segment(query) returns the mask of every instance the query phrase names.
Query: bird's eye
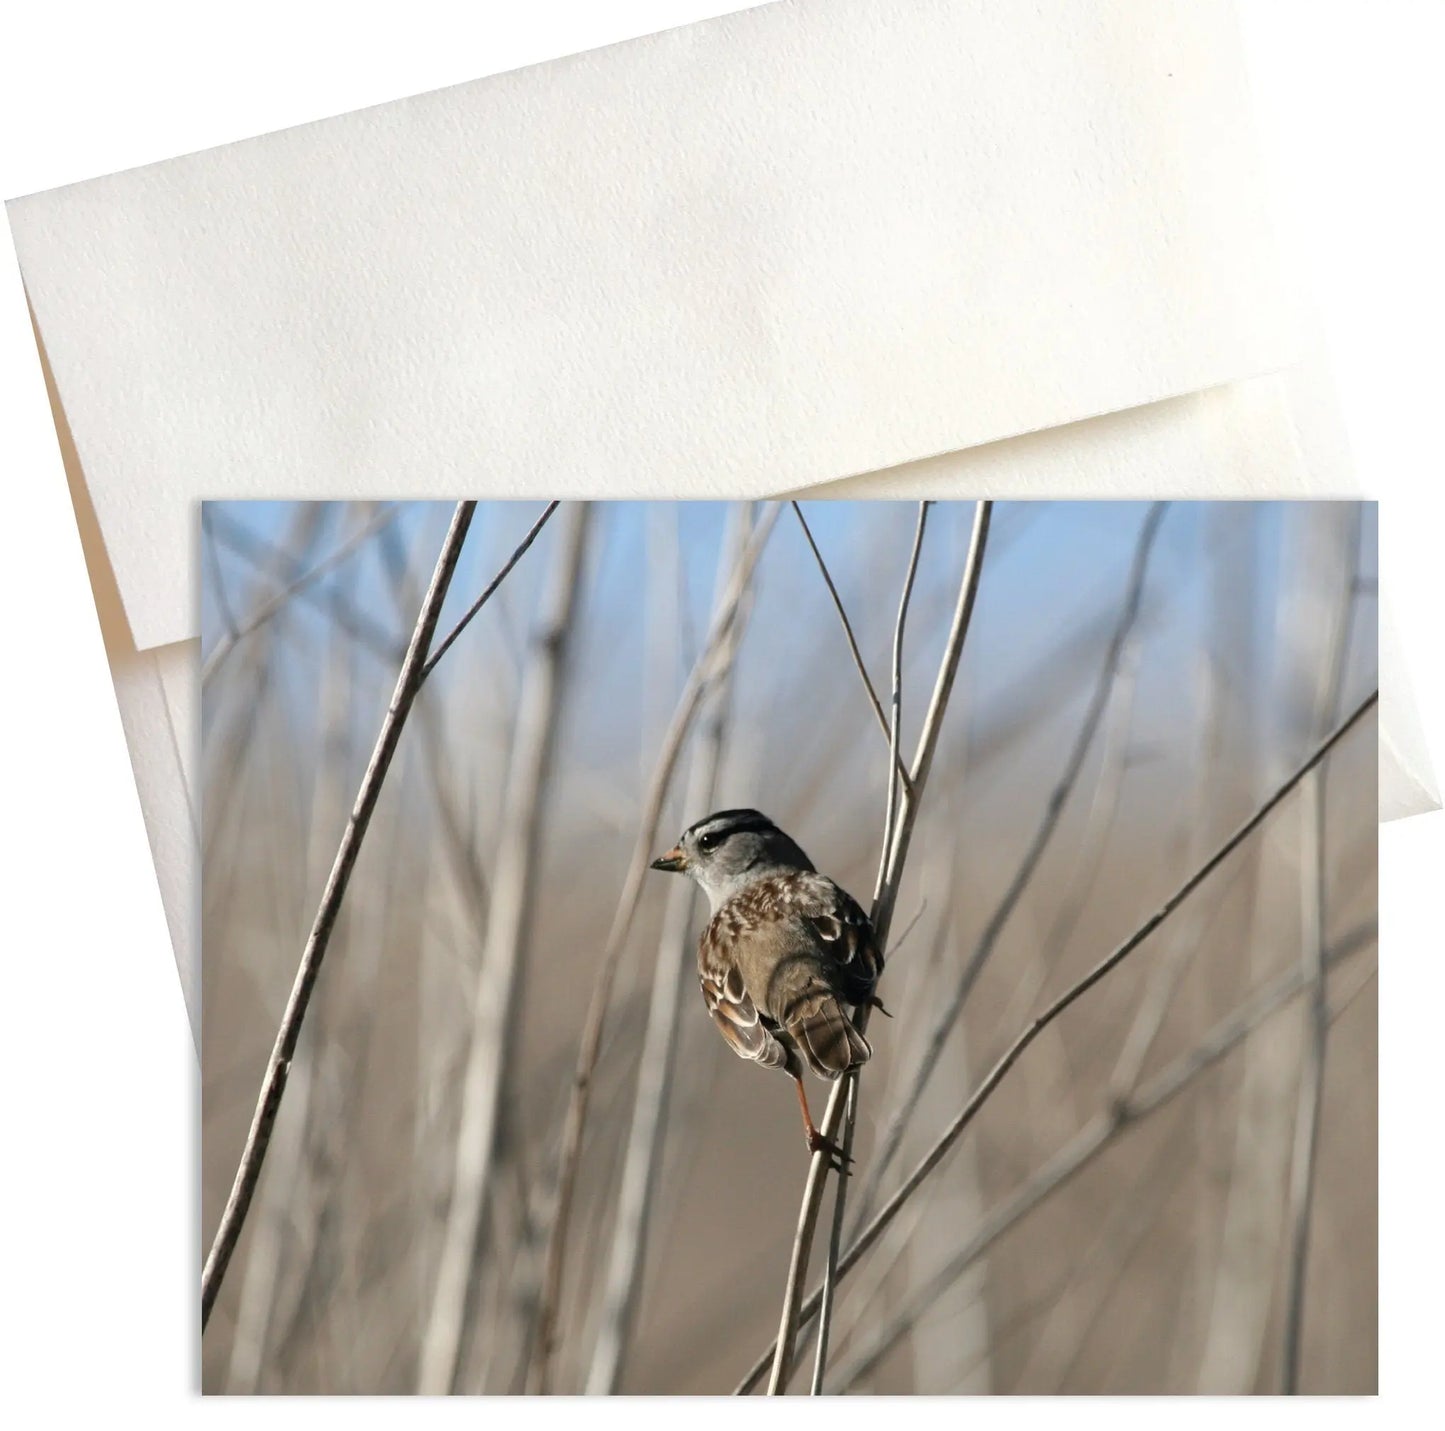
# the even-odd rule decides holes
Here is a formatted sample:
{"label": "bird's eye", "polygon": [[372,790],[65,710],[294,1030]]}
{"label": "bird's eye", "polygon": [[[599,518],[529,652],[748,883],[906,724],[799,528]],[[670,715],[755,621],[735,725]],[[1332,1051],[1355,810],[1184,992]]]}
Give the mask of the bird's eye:
{"label": "bird's eye", "polygon": [[706,853],[714,850],[721,842],[724,835],[720,832],[710,832],[700,836],[698,840],[699,848]]}

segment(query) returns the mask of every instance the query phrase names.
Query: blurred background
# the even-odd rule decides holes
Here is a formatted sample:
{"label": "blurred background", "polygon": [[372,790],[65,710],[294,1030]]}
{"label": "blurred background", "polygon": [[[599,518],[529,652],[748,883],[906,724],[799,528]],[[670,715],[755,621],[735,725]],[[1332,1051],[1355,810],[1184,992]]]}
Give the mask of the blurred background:
{"label": "blurred background", "polygon": [[[562,504],[418,695],[366,840],[313,998],[255,1203],[202,1345],[207,1392],[523,1391],[528,1384],[567,1106],[581,1035],[660,761],[683,734],[652,854],[712,808],[759,806],[866,906],[877,874],[889,753],[813,550],[790,504]],[[839,1290],[825,1389],[857,1393],[1254,1392],[1372,1393],[1376,1388],[1376,746],[1372,714],[1137,952],[1046,1030]],[[997,503],[976,606],[903,880],[865,1075],[846,1228],[893,1193],[1028,1019],[1143,923],[1376,684],[1376,508],[1356,503]],[[450,505],[207,504],[203,512],[203,1239],[214,1235],[298,961],[447,527]],[[702,915],[686,881],[650,874],[622,938],[583,1141],[562,1277],[554,1389],[719,1395],[733,1390],[774,1337],[808,1161],[788,1080],[735,1058],[705,1016],[693,962]],[[885,709],[897,606],[918,519],[917,503],[801,504]],[[903,651],[903,751],[913,751],[956,603],[975,507],[930,503]],[[448,632],[540,517],[537,504],[480,504],[438,628]],[[710,676],[688,722],[674,719],[700,662]],[[813,1344],[803,1333],[794,1388],[806,1390]]]}

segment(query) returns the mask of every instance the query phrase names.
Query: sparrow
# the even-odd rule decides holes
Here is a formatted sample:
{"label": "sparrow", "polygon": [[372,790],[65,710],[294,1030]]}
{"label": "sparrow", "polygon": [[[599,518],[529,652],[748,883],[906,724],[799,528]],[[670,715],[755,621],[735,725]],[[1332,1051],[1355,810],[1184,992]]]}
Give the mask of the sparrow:
{"label": "sparrow", "polygon": [[711,916],[698,944],[700,986],[710,1016],[736,1054],[766,1067],[783,1069],[795,1082],[810,1154],[825,1151],[841,1165],[843,1154],[816,1126],[810,1112],[802,1075],[804,1066],[832,1081],[871,1058],[872,1046],[848,1016],[844,1006],[881,1006],[874,993],[884,962],[870,920],[858,903],[830,878],[820,874],[796,842],[756,809],[731,809],[713,813],[687,829],[673,848],[652,863],[651,869],[685,874],[699,885],[709,900]]}

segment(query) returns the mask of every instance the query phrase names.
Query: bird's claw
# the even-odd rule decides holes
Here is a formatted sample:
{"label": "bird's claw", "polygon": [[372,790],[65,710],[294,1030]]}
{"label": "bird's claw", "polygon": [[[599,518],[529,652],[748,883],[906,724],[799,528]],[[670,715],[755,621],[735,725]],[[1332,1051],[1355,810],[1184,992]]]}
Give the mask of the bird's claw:
{"label": "bird's claw", "polygon": [[808,1144],[811,1154],[823,1153],[827,1155],[827,1167],[841,1176],[849,1175],[853,1161],[834,1141],[828,1138],[815,1128],[808,1136]]}

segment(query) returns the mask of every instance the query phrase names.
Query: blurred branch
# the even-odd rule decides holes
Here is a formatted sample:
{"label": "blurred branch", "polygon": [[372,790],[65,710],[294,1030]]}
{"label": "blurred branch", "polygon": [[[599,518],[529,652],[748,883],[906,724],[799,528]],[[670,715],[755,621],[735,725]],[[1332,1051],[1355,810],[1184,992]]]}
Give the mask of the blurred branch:
{"label": "blurred branch", "polygon": [[[884,871],[870,915],[879,948],[886,947],[889,927],[921,797],[932,764],[975,603],[992,512],[992,502],[979,502],[955,610],[910,774],[910,784],[903,792],[901,809],[885,856]],[[826,1148],[813,1155],[800,1210],[769,1386],[769,1395],[784,1391],[791,1368],[804,1277],[831,1160]],[[835,1140],[853,1080],[845,1077],[834,1084],[820,1129],[826,1139]],[[855,1012],[854,1021],[860,1032],[866,1028],[870,1010],[866,1005]],[[900,628],[906,612],[906,601],[900,603]]]}
{"label": "blurred branch", "polygon": [[[685,971],[689,965],[687,942],[698,891],[692,880],[678,880],[669,886],[659,941],[646,1031],[643,1041],[629,1138],[627,1145],[602,1308],[602,1322],[586,1384],[587,1395],[613,1394],[620,1381],[640,1295],[648,1231],[667,1120],[667,1097],[674,1060]],[[689,772],[685,808],[692,812],[712,809],[728,714],[727,704],[732,665],[743,635],[745,615],[742,611],[727,633],[715,684],[707,696],[702,727]],[[727,605],[730,577],[747,543],[752,503],[737,505],[717,573],[714,607],[719,613]]]}
{"label": "blurred branch", "polygon": [[[323,612],[370,653],[389,666],[398,662],[405,653],[405,643],[373,622],[339,591],[307,585],[298,587],[293,594],[299,601]],[[208,503],[207,512],[216,540],[254,569],[266,573],[276,572],[277,579],[294,582],[307,571],[307,566],[278,545],[258,536],[242,525],[226,517],[223,509],[213,510]],[[320,504],[306,504],[299,510],[308,513],[320,510]],[[380,535],[391,536],[392,529],[387,527]]]}
{"label": "blurred branch", "polygon": [[241,1232],[259,1179],[307,1008],[355,862],[420,683],[425,657],[473,515],[475,503],[458,502],[413,632],[392,697],[312,926],[263,1080],[261,1091],[232,1187],[203,1270],[201,1308],[203,1332]]}
{"label": "blurred branch", "polygon": [[[844,1390],[867,1372],[908,1332],[952,1283],[1015,1225],[1074,1179],[1127,1130],[1172,1102],[1307,987],[1302,970],[1291,969],[1266,984],[1215,1025],[1196,1046],[1173,1060],[1124,1100],[1096,1116],[989,1215],[954,1257],[874,1334],[865,1348],[839,1375],[838,1390]],[[1328,965],[1335,968],[1376,938],[1373,923],[1353,932],[1329,952]]]}
{"label": "blurred branch", "polygon": [[[1282,1391],[1288,1395],[1299,1394],[1300,1368],[1310,1224],[1314,1196],[1329,1016],[1324,941],[1327,924],[1327,852],[1326,802],[1329,761],[1322,763],[1305,788],[1301,950],[1302,964],[1310,985],[1310,1026],[1300,1078],[1288,1193],[1291,1227],[1282,1360]],[[1329,665],[1320,693],[1320,713],[1327,722],[1339,708],[1348,661],[1355,585],[1358,579],[1360,520],[1358,504],[1340,534],[1353,561],[1333,613],[1334,630]]]}
{"label": "blurred branch", "polygon": [[1088,751],[1105,712],[1116,673],[1140,607],[1150,554],[1168,503],[1154,503],[1144,521],[1135,548],[1123,605],[1083,720],[1064,769],[1050,797],[1042,819],[1012,879],[983,930],[954,987],[935,1020],[912,1080],[891,1114],[878,1143],[858,1205],[858,1220],[865,1218],[873,1206],[884,1177],[899,1150],[909,1120],[955,1026],[961,1010],[1042,860],[1081,772]]}
{"label": "blurred branch", "polygon": [[717,678],[726,640],[758,560],[775,525],[780,508],[773,505],[757,525],[739,561],[723,607],[716,616],[702,652],[686,682],[660,750],[639,823],[639,829],[585,1019],[560,1147],[555,1208],[547,1238],[542,1284],[536,1320],[536,1340],[527,1374],[528,1392],[543,1394],[549,1392],[568,1228],[592,1083],[613,982],[641,893],[643,878],[656,843],[658,824],[682,746],[706,691]]}
{"label": "blurred branch", "polygon": [[[900,598],[893,645],[891,676],[888,771],[884,827],[873,904],[876,911],[882,898],[898,814],[903,650],[906,622],[922,549],[930,504],[919,502],[915,536]],[[810,1395],[821,1395],[826,1370],[838,1261],[846,1207],[847,1176],[840,1175],[835,1184],[833,1214],[826,1259],[813,1372]],[[841,1152],[845,1169],[851,1158],[856,1125],[859,1073],[849,1071]],[[870,1010],[862,1010],[864,1024]],[[800,1289],[803,1272],[796,1279]]]}
{"label": "blurred branch", "polygon": [[260,605],[244,623],[227,631],[203,663],[200,678],[203,690],[240,641],[261,627],[293,599],[346,561],[383,527],[395,519],[401,508],[392,505],[377,513],[327,557],[291,581],[288,586]]}
{"label": "blurred branch", "polygon": [[[838,1274],[843,1276],[871,1246],[928,1175],[945,1156],[1024,1051],[1044,1029],[1134,952],[1253,832],[1354,726],[1378,703],[1377,690],[1364,700],[1214,853],[1207,862],[1192,874],[1142,926],[1053,1002],[1015,1038],[954,1119],[902,1185],[855,1240],[839,1262]],[[809,1316],[821,1300],[821,1293],[809,1299]],[[751,1372],[740,1390],[747,1390],[756,1378]]]}
{"label": "blurred branch", "polygon": [[[590,509],[588,503],[571,503],[563,518],[548,590],[544,594],[524,676],[504,798],[499,848],[461,1089],[461,1116],[455,1144],[455,1167],[430,1313],[422,1334],[418,1390],[423,1394],[446,1394],[455,1389],[466,1345],[467,1309],[483,1229],[499,1116],[514,1038],[518,970],[524,957],[532,903],[544,791],[547,787],[561,700],[569,633],[573,624]],[[503,576],[540,531],[540,520],[503,570]]]}
{"label": "blurred branch", "polygon": [[[276,1135],[276,1168],[260,1200],[243,1270],[226,1380],[228,1394],[255,1394],[274,1339],[278,1299],[286,1255],[294,1242],[295,1214],[301,1209],[311,1210],[314,1178],[306,1158],[322,1057],[314,1018],[311,1034],[299,1047],[291,1071],[289,1113]],[[313,788],[304,866],[307,879],[323,879],[337,827],[345,821],[350,752],[348,738],[354,646],[335,644],[321,674],[320,713],[323,733]],[[297,910],[298,920],[304,920],[305,909]]]}
{"label": "blurred branch", "polygon": [[894,767],[906,785],[908,777],[899,760],[896,745],[891,741],[889,723],[866,667],[852,627],[829,570],[798,502],[794,500],[790,503],[814,556],[838,615],[855,665],[863,682],[867,695],[885,739],[889,740]]}
{"label": "blurred branch", "polygon": [[[955,1281],[1009,1231],[1091,1164],[1122,1132],[1169,1104],[1301,991],[1305,982],[1301,970],[1293,969],[1270,981],[1214,1026],[1196,1046],[1174,1060],[1122,1102],[1097,1115],[1002,1202],[989,1213],[962,1248],[872,1335],[866,1347],[838,1373],[837,1390],[844,1391],[865,1375],[902,1339]],[[1375,928],[1372,923],[1353,932],[1330,951],[1329,962],[1333,968],[1374,940]],[[764,1372],[773,1351],[770,1347],[753,1365],[733,1394],[746,1395]],[[846,1273],[868,1249],[851,1247],[843,1262]],[[815,1313],[820,1294],[815,1292],[803,1309],[805,1321]],[[1055,1286],[1049,1300],[1063,1289]],[[1031,1314],[1044,1308],[1034,1305]]]}

